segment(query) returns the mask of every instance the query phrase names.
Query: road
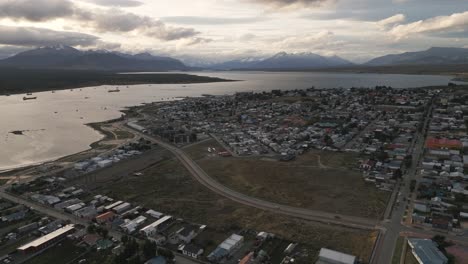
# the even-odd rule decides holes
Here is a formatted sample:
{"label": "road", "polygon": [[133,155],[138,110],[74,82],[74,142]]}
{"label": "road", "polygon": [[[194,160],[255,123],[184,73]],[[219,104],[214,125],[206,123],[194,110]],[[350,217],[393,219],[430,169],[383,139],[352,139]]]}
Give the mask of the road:
{"label": "road", "polygon": [[[397,200],[400,200],[400,205],[396,204],[389,219],[384,219],[381,226],[382,228],[381,238],[376,247],[374,253],[374,257],[371,263],[380,264],[390,264],[392,260],[394,250],[396,246],[397,240],[401,233],[411,230],[415,233],[430,234],[434,235],[435,231],[418,229],[407,227],[412,223],[401,223],[405,213],[406,206],[409,202],[411,204],[415,197],[414,195],[410,201],[402,201],[404,197],[408,198],[411,194],[409,188],[411,180],[415,179],[420,162],[423,155],[425,139],[424,134],[425,129],[428,127],[433,106],[433,104],[431,104],[427,113],[423,121],[423,132],[418,132],[412,146],[412,163],[403,180],[402,186],[397,186],[399,189]],[[407,214],[407,218],[411,218],[411,209]]]}
{"label": "road", "polygon": [[[144,134],[119,122],[115,124],[121,129],[126,130],[159,145],[172,153],[190,173],[194,179],[212,191],[229,199],[248,206],[301,219],[368,230],[380,230],[380,235],[375,245],[370,264],[390,264],[392,259],[397,240],[400,235],[410,235],[418,237],[431,237],[437,234],[445,235],[449,240],[468,245],[468,237],[460,237],[434,230],[412,227],[410,221],[402,222],[407,203],[410,207],[409,214],[415,198],[410,192],[409,186],[412,179],[417,179],[417,171],[423,155],[425,138],[423,133],[429,125],[430,117],[433,107],[432,103],[424,119],[423,132],[417,134],[411,146],[413,159],[412,164],[408,169],[402,185],[396,185],[395,198],[402,203],[393,205],[393,201],[390,201],[389,208],[393,207],[390,214],[386,214],[383,221],[351,216],[335,214],[284,205],[263,200],[237,192],[221,184],[211,177],[183,150],[165,142],[155,137]],[[24,198],[5,193],[5,187],[0,187],[0,197],[33,208],[38,211],[56,218],[87,226],[89,224],[84,220],[46,206],[28,200]],[[110,234],[117,238],[121,237],[119,233],[111,230]],[[184,259],[183,263],[195,263]],[[403,197],[412,197],[404,202]]]}
{"label": "road", "polygon": [[240,193],[229,188],[221,184],[211,177],[190,158],[183,150],[178,148],[152,136],[142,133],[129,127],[124,126],[122,129],[126,129],[139,136],[159,145],[173,153],[176,157],[190,173],[194,179],[214,192],[239,203],[260,209],[308,220],[320,222],[328,224],[334,224],[356,228],[369,230],[373,230],[379,222],[378,220],[329,213],[284,205],[263,200]]}

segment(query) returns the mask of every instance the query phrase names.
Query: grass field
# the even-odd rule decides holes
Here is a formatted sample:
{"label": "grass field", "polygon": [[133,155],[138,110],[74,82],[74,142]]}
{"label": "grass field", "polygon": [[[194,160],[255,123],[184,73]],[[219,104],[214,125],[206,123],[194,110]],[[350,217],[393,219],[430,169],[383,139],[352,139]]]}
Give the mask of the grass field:
{"label": "grass field", "polygon": [[419,264],[419,263],[413,255],[411,250],[408,246],[405,257],[404,264]]}
{"label": "grass field", "polygon": [[395,249],[393,255],[392,260],[392,264],[399,264],[403,248],[403,244],[405,240],[405,238],[401,236],[399,237],[398,237]]}
{"label": "grass field", "polygon": [[208,147],[220,148],[216,141],[211,140],[185,149],[208,174],[223,184],[243,193],[260,198],[288,205],[342,214],[373,218],[380,218],[385,209],[390,193],[379,191],[374,185],[365,183],[360,172],[356,170],[357,158],[355,154],[331,152],[311,151],[299,157],[293,162],[281,162],[259,158],[222,158],[207,152]]}
{"label": "grass field", "polygon": [[138,160],[125,162],[108,169],[120,172],[117,181],[114,173],[100,172],[92,183],[83,182],[83,184],[90,184],[95,193],[107,194],[112,197],[157,210],[177,217],[181,217],[193,223],[205,224],[219,232],[224,232],[226,236],[243,228],[274,233],[286,239],[304,243],[310,250],[310,264],[322,246],[350,253],[359,256],[365,260],[369,258],[377,233],[339,227],[332,227],[325,225],[297,220],[241,205],[218,195],[210,191],[195,181],[178,161],[167,153],[152,154],[152,156],[158,155],[165,158],[141,171],[144,175],[139,177],[125,176],[127,172],[138,169]]}

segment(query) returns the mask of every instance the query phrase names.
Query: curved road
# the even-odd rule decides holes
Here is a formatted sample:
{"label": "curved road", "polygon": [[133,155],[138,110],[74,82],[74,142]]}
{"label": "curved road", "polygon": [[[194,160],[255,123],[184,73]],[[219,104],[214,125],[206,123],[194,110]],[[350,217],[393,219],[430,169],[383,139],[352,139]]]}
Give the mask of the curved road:
{"label": "curved road", "polygon": [[240,193],[224,186],[211,177],[201,168],[182,150],[151,136],[142,133],[129,127],[125,126],[123,127],[142,137],[159,145],[173,153],[176,157],[188,170],[197,181],[211,190],[227,198],[245,205],[251,206],[256,208],[299,218],[307,220],[311,220],[328,224],[335,224],[355,228],[370,230],[374,230],[379,221],[365,218],[341,215],[283,205],[263,200]]}

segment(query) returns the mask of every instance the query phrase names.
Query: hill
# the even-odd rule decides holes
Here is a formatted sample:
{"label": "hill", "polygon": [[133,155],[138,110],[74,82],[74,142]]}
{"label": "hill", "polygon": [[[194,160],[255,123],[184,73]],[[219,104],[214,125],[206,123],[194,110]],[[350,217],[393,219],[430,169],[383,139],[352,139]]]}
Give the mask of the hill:
{"label": "hill", "polygon": [[468,64],[468,49],[464,48],[433,47],[427,50],[418,52],[407,52],[400,54],[396,54],[388,55],[380,57],[373,59],[364,65],[371,66],[380,66],[403,65],[428,65],[461,64]]}

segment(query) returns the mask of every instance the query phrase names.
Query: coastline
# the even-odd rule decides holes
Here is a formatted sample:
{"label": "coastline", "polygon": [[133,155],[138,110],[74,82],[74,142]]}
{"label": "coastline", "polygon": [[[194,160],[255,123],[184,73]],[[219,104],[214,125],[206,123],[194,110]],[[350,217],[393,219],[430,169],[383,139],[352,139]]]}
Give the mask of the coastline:
{"label": "coastline", "polygon": [[[100,143],[107,141],[109,141],[109,135],[106,131],[101,128],[102,125],[117,122],[122,119],[123,116],[127,116],[137,109],[143,105],[136,105],[132,106],[128,106],[121,109],[122,116],[120,117],[107,120],[99,122],[83,124],[91,128],[102,136],[100,140],[93,142],[88,145],[88,149],[75,153],[64,156],[29,164],[22,165],[9,169],[0,170],[0,175],[10,174],[32,169],[36,167],[46,165],[50,163],[65,162],[71,160],[76,159],[91,152],[96,154],[98,149],[105,150]],[[439,89],[447,86],[426,86],[419,88],[432,89]],[[467,86],[465,85],[459,85],[460,88]]]}
{"label": "coastline", "polygon": [[8,95],[29,93],[46,92],[89,87],[107,85],[123,86],[149,84],[193,84],[204,83],[227,82],[234,82],[239,80],[230,80],[213,77],[183,73],[163,73],[141,74],[122,74],[107,72],[83,71],[57,70],[23,70],[1,69],[2,73],[0,76],[0,95]]}
{"label": "coastline", "polygon": [[[122,116],[118,118],[116,118],[100,122],[90,123],[84,125],[89,127],[102,136],[103,137],[99,140],[91,143],[88,147],[88,149],[74,153],[64,156],[51,159],[28,164],[20,165],[16,167],[9,169],[0,170],[0,176],[8,176],[36,168],[40,166],[57,163],[64,162],[69,162],[73,161],[78,160],[88,154],[95,154],[99,149],[104,150],[100,144],[104,142],[112,140],[107,132],[101,128],[102,125],[114,123],[122,120]],[[123,115],[128,110],[126,109],[121,111]]]}

